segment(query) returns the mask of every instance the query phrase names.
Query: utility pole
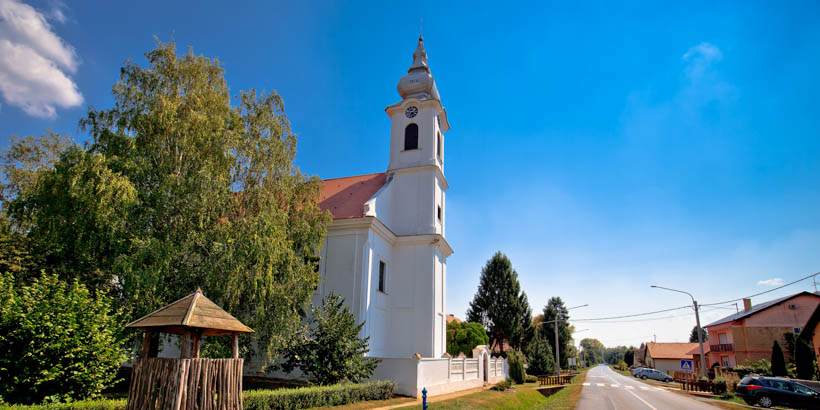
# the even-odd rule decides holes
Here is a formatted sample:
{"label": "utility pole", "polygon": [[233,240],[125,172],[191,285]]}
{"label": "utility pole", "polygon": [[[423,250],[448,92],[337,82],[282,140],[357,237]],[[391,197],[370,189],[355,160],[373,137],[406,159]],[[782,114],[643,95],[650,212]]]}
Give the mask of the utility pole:
{"label": "utility pole", "polygon": [[694,308],[695,313],[698,339],[700,354],[700,365],[702,375],[705,376],[707,375],[705,356],[703,345],[703,340],[702,329],[700,324],[699,315],[699,311],[697,303],[692,294],[684,291],[653,285],[651,285],[652,288],[656,288],[683,293],[689,295],[692,300]]}
{"label": "utility pole", "polygon": [[[560,377],[560,356],[559,347],[558,328],[557,324],[560,319],[559,314],[556,308],[556,319],[551,321],[546,321],[540,322],[546,324],[550,323],[554,323],[555,341],[555,355],[556,361],[555,365],[556,371],[556,376]],[[568,310],[577,309],[575,308],[585,307],[589,304],[585,304],[566,309]]]}

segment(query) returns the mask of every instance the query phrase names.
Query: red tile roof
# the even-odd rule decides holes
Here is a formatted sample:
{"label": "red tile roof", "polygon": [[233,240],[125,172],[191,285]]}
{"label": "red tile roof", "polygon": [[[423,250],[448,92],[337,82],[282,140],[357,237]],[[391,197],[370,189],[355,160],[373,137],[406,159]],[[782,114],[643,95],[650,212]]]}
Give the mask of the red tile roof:
{"label": "red tile roof", "polygon": [[[687,354],[692,355],[700,355],[700,351],[699,346],[696,342],[695,344],[696,345],[694,348],[687,352]],[[704,341],[704,354],[706,354],[710,353],[710,344],[706,341]]]}
{"label": "red tile roof", "polygon": [[371,174],[331,179],[321,181],[322,187],[319,205],[321,209],[331,212],[334,219],[340,219],[359,218],[364,216],[364,205],[386,182],[386,173]]}
{"label": "red tile roof", "polygon": [[650,342],[645,345],[649,351],[649,355],[654,359],[692,359],[692,355],[687,352],[698,346],[698,343],[660,343]]}

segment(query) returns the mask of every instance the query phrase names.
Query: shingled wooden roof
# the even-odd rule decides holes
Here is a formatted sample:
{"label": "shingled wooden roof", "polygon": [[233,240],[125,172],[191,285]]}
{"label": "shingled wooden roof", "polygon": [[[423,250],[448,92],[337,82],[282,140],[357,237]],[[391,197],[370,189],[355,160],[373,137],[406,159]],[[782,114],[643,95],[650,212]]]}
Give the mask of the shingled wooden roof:
{"label": "shingled wooden roof", "polygon": [[248,333],[255,332],[218,306],[202,294],[201,288],[197,291],[130,323],[125,327],[134,328],[151,328],[167,333],[181,334],[187,329],[196,328],[200,330],[201,334],[206,336],[223,335],[237,333]]}

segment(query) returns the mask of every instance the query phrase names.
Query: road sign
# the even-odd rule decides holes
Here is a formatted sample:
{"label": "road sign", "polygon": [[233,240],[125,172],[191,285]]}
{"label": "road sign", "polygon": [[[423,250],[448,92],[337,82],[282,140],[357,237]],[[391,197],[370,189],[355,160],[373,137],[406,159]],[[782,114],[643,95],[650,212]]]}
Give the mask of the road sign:
{"label": "road sign", "polygon": [[693,361],[691,360],[681,359],[680,362],[681,369],[685,371],[692,371],[693,369]]}
{"label": "road sign", "polygon": [[571,366],[575,366],[576,364],[576,358],[568,358],[568,364]]}

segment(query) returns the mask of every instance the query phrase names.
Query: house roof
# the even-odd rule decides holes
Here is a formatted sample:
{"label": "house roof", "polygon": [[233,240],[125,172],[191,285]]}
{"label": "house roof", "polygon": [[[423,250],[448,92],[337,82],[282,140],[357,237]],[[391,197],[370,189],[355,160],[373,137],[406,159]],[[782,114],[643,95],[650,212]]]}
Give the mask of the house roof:
{"label": "house roof", "polygon": [[454,321],[458,323],[464,322],[462,320],[457,317],[454,316],[454,314],[447,314],[446,319],[446,320],[448,324]]}
{"label": "house roof", "polygon": [[711,323],[704,326],[704,328],[738,320],[745,318],[782,303],[799,296],[807,295],[808,296],[814,296],[820,298],[818,295],[807,291],[798,293],[773,300],[762,303],[752,307],[753,308],[747,311],[742,311],[725,317],[717,321]]}
{"label": "house roof", "polygon": [[[697,345],[686,353],[689,355],[700,355],[700,349],[697,343],[694,344]],[[705,340],[704,342],[704,354],[706,354],[710,353],[710,346]]]}
{"label": "house roof", "polygon": [[319,205],[322,210],[330,211],[334,219],[360,218],[364,216],[364,204],[386,183],[387,177],[386,172],[364,175],[322,180],[322,184]]}
{"label": "house roof", "polygon": [[646,344],[648,354],[654,359],[691,359],[692,355],[687,352],[698,346],[698,343],[662,343],[650,342]]}
{"label": "house roof", "polygon": [[815,329],[820,321],[820,306],[819,304],[813,313],[804,327],[801,331],[799,336],[805,340],[811,341]]}
{"label": "house roof", "polygon": [[250,333],[254,332],[202,294],[201,288],[195,292],[134,321],[125,326],[131,328],[163,328],[159,330],[168,333],[182,333],[185,328],[198,328],[203,330],[202,334],[207,336],[214,335],[221,335],[235,333]]}

